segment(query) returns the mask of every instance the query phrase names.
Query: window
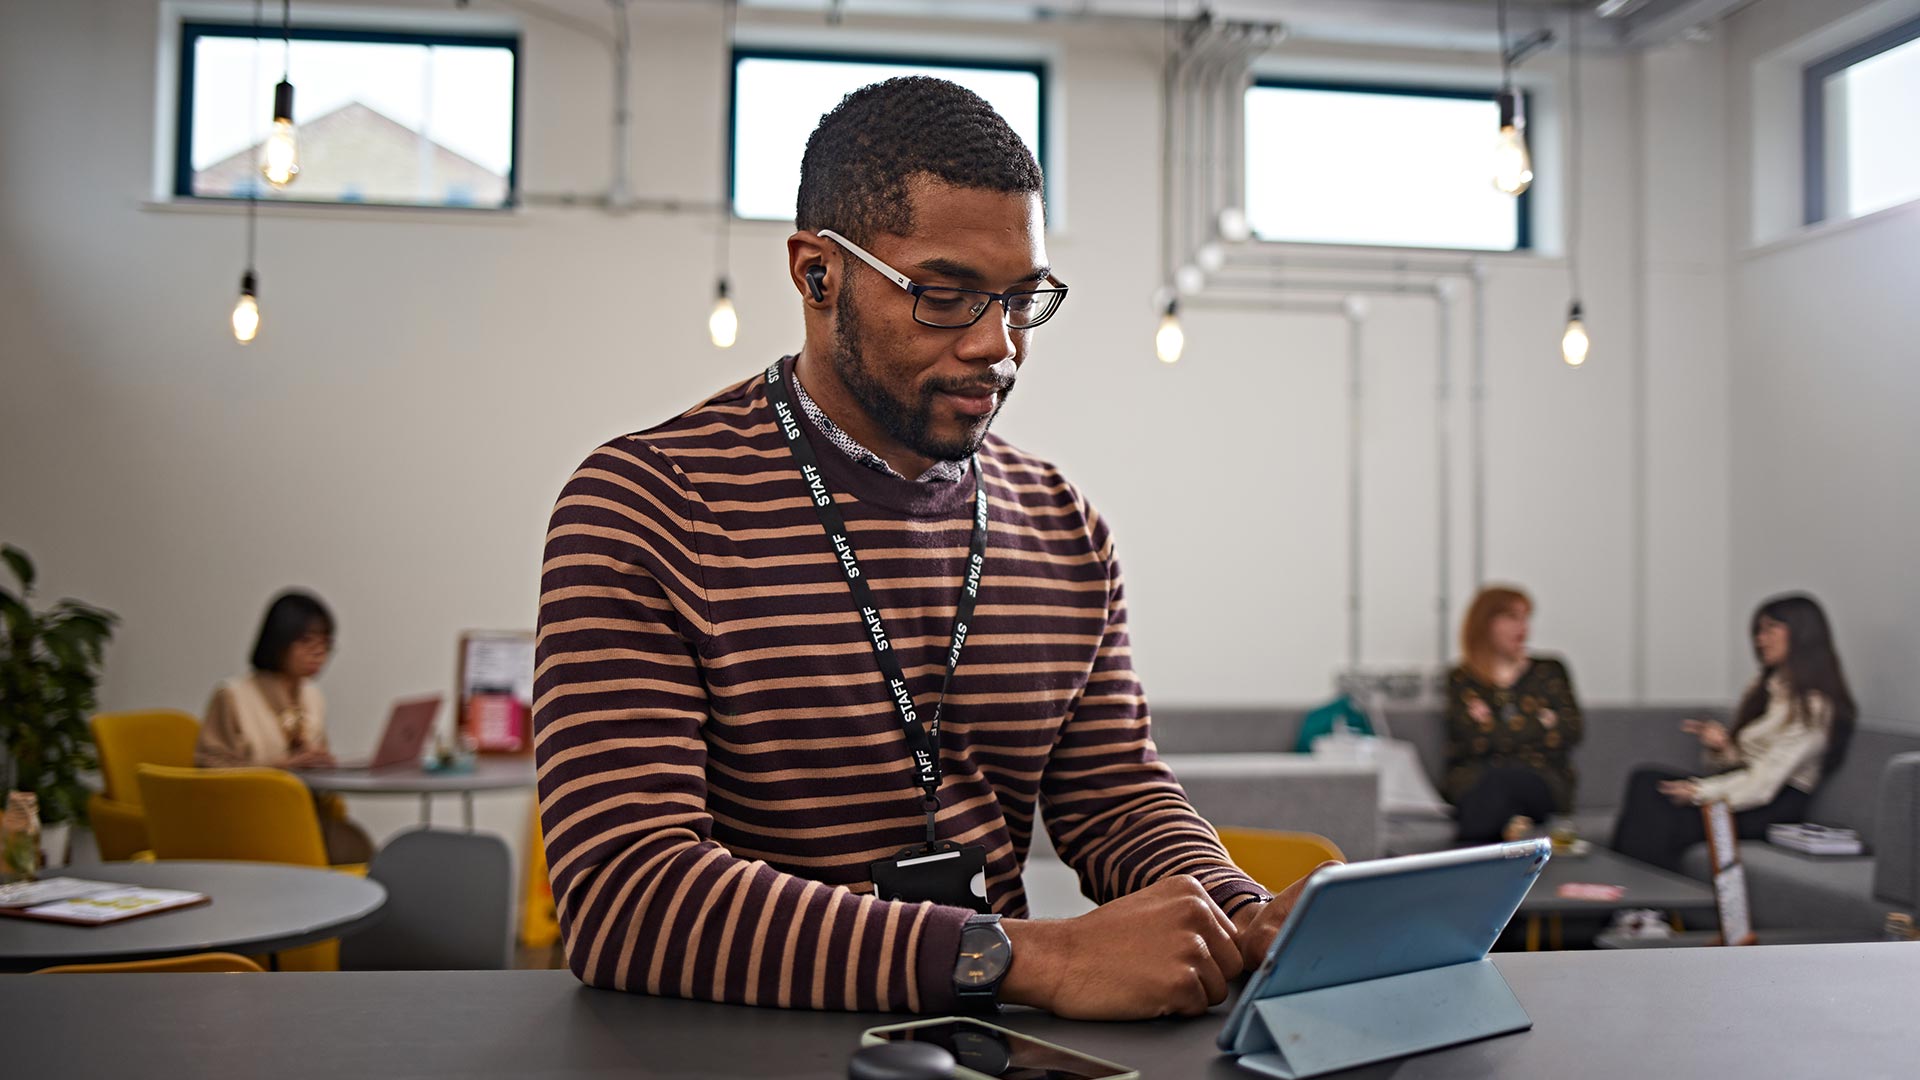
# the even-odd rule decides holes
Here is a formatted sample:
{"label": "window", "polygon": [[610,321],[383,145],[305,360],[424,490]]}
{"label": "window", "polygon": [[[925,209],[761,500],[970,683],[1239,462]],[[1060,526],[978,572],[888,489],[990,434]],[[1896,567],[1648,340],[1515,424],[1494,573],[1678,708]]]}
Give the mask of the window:
{"label": "window", "polygon": [[1804,77],[1806,223],[1857,217],[1920,197],[1920,66],[1920,18],[1807,67]]}
{"label": "window", "polygon": [[1511,197],[1496,190],[1492,182],[1493,150],[1499,129],[1499,111],[1490,92],[1262,81],[1248,90],[1245,100],[1245,208],[1255,236],[1271,241],[1512,251],[1529,247],[1529,196]]}
{"label": "window", "polygon": [[903,75],[931,75],[960,84],[988,100],[1045,166],[1045,73],[1042,65],[882,56],[858,56],[741,50],[735,51],[730,183],[735,214],[743,218],[792,221],[794,215],[801,162],[807,140],[823,115],[837,105],[846,94],[871,83]]}
{"label": "window", "polygon": [[260,148],[271,122],[275,87],[287,61],[277,28],[236,25],[187,22],[182,26],[174,196],[210,199],[259,198],[295,202],[486,208],[505,208],[514,205],[518,42],[514,36],[398,33],[297,27],[292,31],[290,57],[301,172],[285,189],[273,189],[259,172]]}

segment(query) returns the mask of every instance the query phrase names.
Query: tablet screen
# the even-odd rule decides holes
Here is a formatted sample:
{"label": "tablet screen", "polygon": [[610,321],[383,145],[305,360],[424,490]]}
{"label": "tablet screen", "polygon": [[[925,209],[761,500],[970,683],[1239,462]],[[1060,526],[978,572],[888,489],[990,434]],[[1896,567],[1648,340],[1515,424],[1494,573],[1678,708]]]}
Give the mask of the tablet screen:
{"label": "tablet screen", "polygon": [[1379,860],[1331,868],[1316,874],[1287,920],[1266,959],[1235,1006],[1222,1042],[1232,1038],[1255,1000],[1483,959],[1506,925],[1547,860],[1550,849],[1546,841],[1531,841]]}

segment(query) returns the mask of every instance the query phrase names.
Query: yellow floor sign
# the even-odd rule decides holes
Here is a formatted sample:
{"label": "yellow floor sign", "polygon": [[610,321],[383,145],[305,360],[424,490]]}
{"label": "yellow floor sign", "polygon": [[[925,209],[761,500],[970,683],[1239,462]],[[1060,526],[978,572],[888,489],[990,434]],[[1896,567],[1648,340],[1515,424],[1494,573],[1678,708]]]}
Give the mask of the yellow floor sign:
{"label": "yellow floor sign", "polygon": [[559,931],[538,812],[537,803],[531,815],[526,863],[527,872],[524,885],[520,939],[523,946],[530,948],[549,948],[559,939]]}

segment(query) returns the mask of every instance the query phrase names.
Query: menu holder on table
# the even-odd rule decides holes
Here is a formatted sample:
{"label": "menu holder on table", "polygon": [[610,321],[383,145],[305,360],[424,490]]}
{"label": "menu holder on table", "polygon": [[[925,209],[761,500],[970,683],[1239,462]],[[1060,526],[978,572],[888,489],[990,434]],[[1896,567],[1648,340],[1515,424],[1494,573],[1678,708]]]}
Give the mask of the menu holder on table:
{"label": "menu holder on table", "polygon": [[465,631],[460,638],[457,678],[457,726],[480,753],[523,754],[530,751],[535,639],[532,631]]}

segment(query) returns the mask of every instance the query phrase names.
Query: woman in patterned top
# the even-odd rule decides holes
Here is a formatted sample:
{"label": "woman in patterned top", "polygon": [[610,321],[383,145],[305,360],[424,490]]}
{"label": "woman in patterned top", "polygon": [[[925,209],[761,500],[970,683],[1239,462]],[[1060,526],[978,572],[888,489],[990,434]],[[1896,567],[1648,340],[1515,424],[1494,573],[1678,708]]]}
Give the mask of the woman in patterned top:
{"label": "woman in patterned top", "polygon": [[1448,764],[1442,792],[1457,808],[1457,838],[1462,844],[1499,841],[1510,825],[1526,831],[1555,813],[1570,813],[1577,776],[1569,755],[1582,736],[1582,718],[1565,665],[1559,659],[1531,656],[1527,650],[1533,602],[1523,591],[1508,587],[1488,587],[1477,594],[1464,619],[1461,634],[1462,662],[1450,672],[1447,698]]}

